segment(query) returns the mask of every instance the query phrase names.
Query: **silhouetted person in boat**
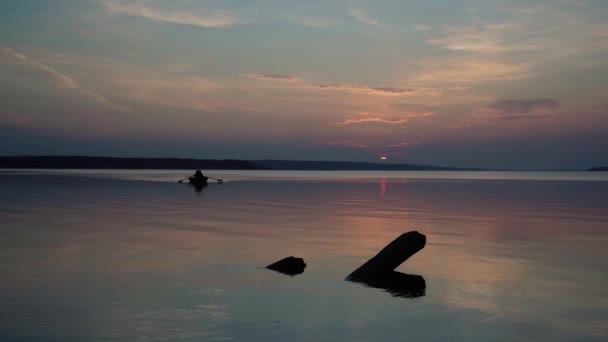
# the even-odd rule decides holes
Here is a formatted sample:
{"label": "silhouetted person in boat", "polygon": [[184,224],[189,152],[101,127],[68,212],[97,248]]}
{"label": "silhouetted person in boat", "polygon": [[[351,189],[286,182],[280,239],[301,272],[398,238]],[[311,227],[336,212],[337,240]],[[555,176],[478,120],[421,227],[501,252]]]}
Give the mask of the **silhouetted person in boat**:
{"label": "silhouetted person in boat", "polygon": [[196,170],[196,171],[193,177],[195,180],[196,181],[202,181],[206,178],[201,171],[202,170]]}
{"label": "silhouetted person in boat", "polygon": [[197,170],[194,175],[189,177],[188,179],[189,179],[190,184],[198,185],[207,184],[208,177],[204,176],[201,170]]}

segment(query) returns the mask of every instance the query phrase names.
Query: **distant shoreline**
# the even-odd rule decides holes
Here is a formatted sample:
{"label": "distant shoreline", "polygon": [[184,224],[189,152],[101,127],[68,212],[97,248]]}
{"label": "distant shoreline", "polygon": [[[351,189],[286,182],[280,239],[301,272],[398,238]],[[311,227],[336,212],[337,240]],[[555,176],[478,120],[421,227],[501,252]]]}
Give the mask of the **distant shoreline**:
{"label": "distant shoreline", "polygon": [[68,156],[5,156],[0,158],[0,169],[123,169],[196,169],[257,170],[342,171],[355,171],[488,171],[480,168],[456,168],[427,165],[407,164],[395,164],[356,162],[326,161],[263,160],[207,159],[173,158],[140,158],[118,157]]}
{"label": "distant shoreline", "polygon": [[78,156],[15,156],[13,157],[0,157],[0,168],[54,169],[193,169],[218,169],[251,170],[264,170],[269,168],[248,161],[228,159],[222,160],[193,159],[179,158],[130,158],[108,157]]}
{"label": "distant shoreline", "polygon": [[320,171],[503,171],[507,172],[528,171],[538,171],[547,172],[558,171],[587,172],[608,171],[608,167],[595,167],[587,169],[562,169],[558,170],[550,169],[494,169],[455,167],[447,167],[431,165],[378,163],[364,162],[334,161],[267,160],[210,159],[176,158],[113,157],[90,156],[0,156],[0,169],[113,169],[122,170],[126,169],[157,170],[194,170],[198,169],[205,170],[245,170]]}

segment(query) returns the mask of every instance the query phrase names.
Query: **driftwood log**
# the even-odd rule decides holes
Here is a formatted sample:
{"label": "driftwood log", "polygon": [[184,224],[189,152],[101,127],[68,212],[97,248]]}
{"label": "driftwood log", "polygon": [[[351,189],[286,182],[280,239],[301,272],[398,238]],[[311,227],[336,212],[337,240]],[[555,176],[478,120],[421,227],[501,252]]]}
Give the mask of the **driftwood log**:
{"label": "driftwood log", "polygon": [[403,234],[390,243],[375,256],[349,275],[345,280],[364,284],[371,287],[380,288],[384,289],[396,296],[403,297],[416,297],[425,295],[426,284],[423,276],[406,274],[394,271],[397,267],[417,252],[424,248],[426,241],[426,236],[416,231],[412,231]]}
{"label": "driftwood log", "polygon": [[390,243],[375,256],[369,260],[364,264],[349,275],[349,278],[365,277],[386,274],[396,269],[401,264],[414,254],[423,249],[426,243],[426,236],[416,231],[412,231],[403,234]]}

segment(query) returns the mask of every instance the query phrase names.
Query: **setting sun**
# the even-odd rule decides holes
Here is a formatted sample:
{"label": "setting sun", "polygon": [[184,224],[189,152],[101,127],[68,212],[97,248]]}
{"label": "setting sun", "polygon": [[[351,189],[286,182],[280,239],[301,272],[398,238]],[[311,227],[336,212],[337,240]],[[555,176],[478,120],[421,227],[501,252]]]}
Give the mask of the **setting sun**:
{"label": "setting sun", "polygon": [[387,160],[387,157],[385,156],[381,156],[380,159],[383,160]]}

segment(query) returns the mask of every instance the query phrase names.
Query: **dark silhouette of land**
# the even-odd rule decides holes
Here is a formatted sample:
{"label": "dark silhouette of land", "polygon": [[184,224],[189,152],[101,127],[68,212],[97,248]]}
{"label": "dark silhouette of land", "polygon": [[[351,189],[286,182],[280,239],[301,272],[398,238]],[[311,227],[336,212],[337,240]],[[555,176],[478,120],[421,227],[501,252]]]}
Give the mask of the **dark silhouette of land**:
{"label": "dark silhouette of land", "polygon": [[429,171],[433,170],[440,171],[480,171],[484,169],[468,168],[454,168],[428,165],[406,164],[373,163],[363,162],[329,161],[304,161],[282,160],[256,160],[255,163],[272,169],[281,170],[322,170],[326,171],[337,170],[376,170],[393,171],[422,170]]}
{"label": "dark silhouette of land", "polygon": [[608,167],[594,167],[589,169],[587,170],[589,171],[608,171]]}
{"label": "dark silhouette of land", "polygon": [[409,170],[442,171],[471,171],[484,169],[466,168],[455,168],[425,165],[407,164],[393,164],[377,163],[330,161],[303,161],[281,160],[256,160],[255,161],[228,159],[221,160],[207,159],[156,158],[128,158],[81,156],[8,156],[0,158],[0,168],[11,168],[36,169],[40,168],[55,169],[190,169],[267,170],[320,170],[327,171],[350,170],[366,170],[405,171]]}
{"label": "dark silhouette of land", "polygon": [[269,168],[250,161],[227,159],[223,160],[203,159],[158,158],[126,158],[104,157],[80,156],[17,156],[15,157],[0,157],[0,168],[28,168],[35,169],[39,168],[60,169],[232,169],[255,170],[263,170]]}
{"label": "dark silhouette of land", "polygon": [[390,243],[376,255],[350,274],[345,280],[360,283],[370,287],[379,288],[384,289],[395,296],[402,297],[417,297],[425,295],[426,287],[425,279],[419,275],[411,275],[394,271],[397,267],[413,255],[424,248],[426,244],[426,236],[416,231],[413,231],[403,234]]}

